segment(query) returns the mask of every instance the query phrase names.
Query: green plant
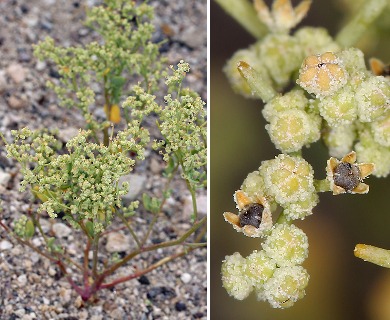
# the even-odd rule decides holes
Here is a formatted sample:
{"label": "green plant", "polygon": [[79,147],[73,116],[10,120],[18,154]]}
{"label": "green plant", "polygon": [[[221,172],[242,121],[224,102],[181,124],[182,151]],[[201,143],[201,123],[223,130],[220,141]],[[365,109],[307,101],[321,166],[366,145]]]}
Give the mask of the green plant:
{"label": "green plant", "polygon": [[[58,266],[75,291],[86,301],[93,301],[98,291],[138,277],[194,250],[207,244],[202,240],[206,231],[206,217],[199,217],[196,202],[196,190],[206,187],[207,148],[206,143],[207,130],[205,104],[196,92],[182,88],[182,82],[190,69],[188,64],[182,61],[177,66],[161,72],[163,60],[158,51],[159,46],[150,41],[153,29],[146,18],[150,20],[153,12],[151,7],[144,3],[137,6],[134,2],[106,0],[105,5],[92,9],[88,14],[88,23],[96,26],[103,39],[103,44],[91,43],[84,48],[78,47],[60,48],[55,46],[53,40],[47,39],[35,47],[37,57],[49,58],[55,62],[61,76],[59,83],[48,84],[58,95],[63,106],[79,108],[86,119],[86,128],[66,143],[65,148],[52,132],[46,130],[32,131],[27,128],[12,132],[13,142],[9,144],[1,133],[8,155],[19,161],[23,178],[20,190],[30,189],[40,203],[37,211],[31,210],[14,223],[13,229],[1,222],[0,226],[20,243],[49,259]],[[149,243],[154,228],[163,218],[162,210],[171,193],[172,183],[178,179],[182,179],[191,195],[193,203],[193,213],[188,230],[174,239],[155,244]],[[122,204],[122,197],[127,193],[132,181],[119,184],[119,179],[133,170],[136,165],[145,159],[145,151],[152,148],[159,151],[166,163],[162,178],[164,186],[157,194],[142,194],[142,209],[138,200],[126,206]],[[52,220],[61,217],[78,234],[84,238],[83,263],[78,263],[67,251],[69,244],[45,231],[41,224],[45,211]],[[118,229],[131,235],[134,249],[121,257],[114,254],[109,262],[99,259],[101,244],[108,234]],[[126,276],[116,276],[115,271],[136,257],[156,250],[176,246],[177,250],[152,264]],[[157,92],[159,81],[165,75],[168,91],[164,104],[159,104],[153,94]],[[136,218],[141,213],[151,213],[152,219],[143,235],[137,229]],[[152,145],[148,128],[144,124],[145,118],[155,118],[157,134]],[[99,103],[92,88],[95,81],[101,81],[104,102]],[[107,119],[94,119],[90,109],[99,105],[104,109]],[[122,111],[127,122],[122,130],[116,130],[113,124],[120,123]],[[33,245],[32,237],[43,237],[45,248]],[[135,82],[131,90],[127,90],[127,78]],[[128,95],[122,106],[123,112],[117,105]],[[79,278],[74,277],[72,269],[79,271]],[[119,228],[114,228],[119,222]]]}
{"label": "green plant", "polygon": [[[247,1],[216,0],[219,4],[249,32],[258,39],[256,43],[235,53],[225,66],[224,70],[234,90],[246,97],[262,100],[265,104],[261,112],[267,122],[266,129],[272,142],[281,153],[275,159],[263,161],[258,170],[249,173],[234,197],[239,213],[225,212],[223,217],[237,231],[247,236],[265,238],[260,252],[256,250],[246,258],[237,253],[226,257],[222,265],[222,283],[228,294],[241,301],[254,291],[258,300],[268,301],[274,308],[287,308],[303,297],[310,276],[301,265],[307,256],[308,240],[304,233],[293,224],[295,220],[304,219],[313,213],[313,208],[319,203],[319,192],[331,192],[335,195],[347,193],[366,194],[370,187],[362,181],[371,174],[378,177],[386,177],[390,172],[388,129],[388,121],[390,114],[390,82],[383,65],[377,70],[371,61],[371,70],[367,70],[362,51],[351,47],[373,21],[377,18],[387,5],[386,1],[367,1],[346,26],[333,39],[324,28],[300,27],[292,35],[290,31],[301,21],[309,9],[311,1],[303,1],[295,8],[286,0],[274,0],[271,11],[262,0],[255,0],[252,8]],[[322,139],[331,156],[328,160],[324,179],[315,179],[313,167],[303,158],[302,149]],[[388,267],[388,251],[358,245],[355,254],[369,261]]]}

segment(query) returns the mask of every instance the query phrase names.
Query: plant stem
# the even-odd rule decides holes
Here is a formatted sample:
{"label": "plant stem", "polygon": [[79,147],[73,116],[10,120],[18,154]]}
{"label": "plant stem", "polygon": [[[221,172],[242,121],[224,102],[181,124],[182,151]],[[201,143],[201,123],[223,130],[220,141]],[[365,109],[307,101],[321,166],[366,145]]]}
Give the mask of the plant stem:
{"label": "plant stem", "polygon": [[340,30],[335,39],[341,46],[346,47],[350,47],[354,45],[374,21],[382,12],[386,6],[388,1],[386,0],[367,0],[359,9],[350,22],[349,22]]}
{"label": "plant stem", "polygon": [[102,282],[104,278],[111,274],[127,262],[136,256],[142,253],[168,247],[174,246],[182,243],[183,242],[198,229],[207,221],[205,216],[199,221],[195,223],[191,228],[178,239],[161,243],[138,249],[128,255],[119,262],[113,265],[103,272],[100,276],[102,278],[101,281]]}
{"label": "plant stem", "polygon": [[240,23],[242,27],[254,37],[260,39],[264,37],[268,32],[267,27],[260,21],[254,8],[252,4],[245,0],[215,0],[225,11],[239,23]]}
{"label": "plant stem", "polygon": [[324,180],[314,180],[314,186],[316,190],[316,192],[326,192],[331,191],[330,186],[330,182],[326,179],[322,179]]}
{"label": "plant stem", "polygon": [[357,244],[355,248],[354,253],[355,256],[364,260],[375,264],[383,267],[390,268],[390,250],[387,250],[373,246],[369,245],[361,244]]}

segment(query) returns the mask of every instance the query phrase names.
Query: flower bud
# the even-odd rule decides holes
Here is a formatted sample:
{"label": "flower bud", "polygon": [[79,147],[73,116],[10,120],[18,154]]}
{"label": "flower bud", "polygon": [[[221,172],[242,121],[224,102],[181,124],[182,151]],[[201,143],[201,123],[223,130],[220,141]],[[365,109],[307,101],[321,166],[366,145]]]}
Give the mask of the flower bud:
{"label": "flower bud", "polygon": [[284,34],[270,34],[265,37],[263,41],[259,42],[260,58],[264,65],[267,69],[271,77],[279,87],[285,86],[289,81],[293,72],[299,69],[300,64],[303,58],[303,54],[300,46],[298,42],[294,37]]}
{"label": "flower bud", "polygon": [[278,266],[299,265],[308,257],[308,239],[305,233],[300,229],[294,225],[280,224],[275,225],[270,234],[262,245],[263,248],[268,257],[272,258]]}
{"label": "flower bud", "polygon": [[312,211],[314,207],[318,204],[319,200],[319,198],[316,192],[314,192],[305,200],[291,203],[287,204],[284,208],[284,214],[291,220],[303,219],[307,216],[312,214]]}
{"label": "flower bud", "polygon": [[386,117],[378,121],[371,123],[371,128],[375,141],[381,145],[386,147],[390,147],[390,114]]}
{"label": "flower bud", "polygon": [[371,122],[375,120],[378,120],[388,115],[390,110],[390,82],[385,77],[381,76],[373,76],[365,80],[360,85],[356,90],[356,98],[358,110],[358,117],[361,122]]}
{"label": "flower bud", "polygon": [[262,295],[258,295],[258,299],[266,300],[275,308],[287,308],[292,306],[295,302],[304,297],[305,293],[305,289],[308,284],[309,279],[309,275],[303,267],[299,266],[289,266],[276,269],[271,279],[268,280],[264,285],[264,291]]}
{"label": "flower bud", "polygon": [[298,157],[294,157],[283,154],[279,154],[274,160],[263,161],[259,170],[264,179],[265,186],[269,194],[275,198],[276,202],[282,205],[282,206],[288,203],[306,200],[315,189],[313,184],[314,182],[313,170],[310,164],[303,159]]}
{"label": "flower bud", "polygon": [[320,139],[320,126],[321,120],[319,116],[313,114],[309,114],[304,111],[296,109],[292,109],[290,110],[286,110],[278,113],[278,115],[272,118],[270,124],[265,126],[270,136],[271,140],[275,145],[275,147],[285,153],[289,153],[301,150],[302,147]]}
{"label": "flower bud", "polygon": [[342,125],[348,125],[352,123],[357,117],[357,113],[356,102],[354,97],[354,93],[350,86],[346,86],[340,90],[333,95],[321,99],[318,105],[321,116],[327,121],[330,127],[336,127]]}
{"label": "flower bud", "polygon": [[271,278],[274,272],[276,265],[274,261],[268,257],[264,251],[255,251],[246,258],[246,274],[250,280],[253,286],[257,289],[261,289],[265,282],[270,278]]}
{"label": "flower bud", "polygon": [[334,157],[341,158],[351,150],[353,149],[353,143],[356,137],[356,130],[354,125],[342,125],[344,126],[331,127],[333,128],[328,127],[323,136],[324,141],[329,150],[329,154]]}
{"label": "flower bud", "polygon": [[246,259],[241,256],[238,252],[237,252],[230,256],[226,256],[222,264],[222,268],[221,270],[223,287],[225,288],[229,295],[233,296],[235,299],[242,300],[246,298],[253,291],[253,287],[249,279],[246,274]]}
{"label": "flower bud", "polygon": [[298,29],[294,36],[300,44],[304,52],[304,56],[308,56],[316,54],[320,54],[324,52],[336,52],[340,50],[339,45],[333,41],[332,37],[328,34],[327,30],[323,28],[307,27],[303,27]]}
{"label": "flower bud", "polygon": [[309,101],[306,97],[304,91],[300,89],[295,89],[285,93],[287,94],[277,96],[264,106],[262,113],[265,119],[269,122],[275,117],[277,117],[280,112],[290,110],[292,109],[305,110],[309,103]]}
{"label": "flower bud", "polygon": [[360,140],[355,146],[357,157],[359,162],[371,163],[375,163],[375,169],[372,174],[377,177],[385,177],[389,175],[390,171],[390,148],[381,145],[375,141],[370,133],[366,131],[360,133]]}

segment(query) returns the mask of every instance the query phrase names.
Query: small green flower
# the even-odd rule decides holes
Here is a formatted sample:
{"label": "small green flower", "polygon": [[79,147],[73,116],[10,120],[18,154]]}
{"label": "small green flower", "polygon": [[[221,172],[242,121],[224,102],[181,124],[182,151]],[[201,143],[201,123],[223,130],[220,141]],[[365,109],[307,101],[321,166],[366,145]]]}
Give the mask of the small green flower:
{"label": "small green flower", "polygon": [[269,122],[274,118],[278,116],[280,112],[286,111],[291,109],[304,111],[309,105],[309,100],[306,98],[305,93],[302,89],[294,89],[290,91],[283,95],[279,95],[274,98],[263,107],[262,113],[265,119]]}
{"label": "small green flower", "polygon": [[312,214],[313,212],[312,211],[314,207],[318,204],[319,200],[318,194],[314,191],[308,198],[302,201],[298,201],[296,202],[290,203],[284,206],[284,212],[285,216],[292,220],[303,219],[307,216]]}
{"label": "small green flower", "polygon": [[250,254],[246,259],[246,274],[255,288],[256,290],[261,289],[266,281],[271,278],[276,268],[276,263],[269,257],[267,255],[264,251],[256,251],[256,250]]}
{"label": "small green flower", "polygon": [[264,66],[268,71],[270,76],[276,83],[280,87],[285,86],[289,81],[293,72],[295,72],[299,67],[303,57],[303,54],[300,46],[298,42],[294,37],[284,34],[270,34],[264,38],[263,41],[258,43],[258,47],[260,54],[259,58],[262,62]]}
{"label": "small green flower", "polygon": [[259,170],[264,179],[265,185],[270,195],[274,197],[276,201],[283,206],[286,204],[299,201],[305,201],[314,191],[314,173],[310,164],[300,157],[294,157],[283,154],[279,154],[274,160],[263,161]]}
{"label": "small green flower", "polygon": [[385,117],[389,115],[390,109],[390,81],[382,76],[372,76],[360,84],[360,85],[356,90],[356,98],[358,109],[358,117],[361,122],[371,122]]}
{"label": "small green flower", "polygon": [[314,114],[309,114],[304,111],[295,109],[287,110],[278,113],[278,115],[272,118],[270,124],[265,126],[275,147],[285,153],[289,153],[298,151],[302,149],[302,147],[316,141],[320,138],[320,132],[321,118]]}
{"label": "small green flower", "polygon": [[259,300],[267,300],[273,308],[287,308],[293,306],[297,301],[305,296],[305,288],[307,287],[309,279],[309,275],[303,267],[299,266],[288,266],[276,269],[273,275],[264,285],[264,290],[261,292],[257,292],[257,296]]}
{"label": "small green flower", "polygon": [[340,46],[336,43],[328,33],[326,29],[322,28],[308,27],[303,27],[298,29],[294,36],[298,41],[302,48],[304,55],[307,56],[318,54],[325,52],[336,52],[340,50]]}
{"label": "small green flower", "polygon": [[253,290],[253,286],[249,278],[247,277],[246,272],[247,264],[246,259],[241,256],[238,252],[237,252],[230,256],[226,256],[222,264],[221,272],[222,276],[222,283],[228,294],[232,296],[238,300],[242,300],[249,296],[249,295]]}
{"label": "small green flower", "polygon": [[357,117],[357,112],[356,101],[352,89],[347,84],[346,86],[333,95],[324,98],[320,101],[318,105],[321,116],[326,120],[330,127],[337,127],[343,125],[349,125],[355,121]]}
{"label": "small green flower", "polygon": [[297,265],[301,264],[308,256],[308,239],[305,233],[300,229],[294,225],[280,224],[276,224],[273,228],[270,234],[262,245],[266,255],[274,260],[278,266],[283,267],[281,266]]}
{"label": "small green flower", "polygon": [[334,157],[341,158],[346,154],[353,148],[353,144],[356,138],[356,127],[352,124],[350,125],[343,125],[335,127],[325,127],[323,138],[324,142],[329,150],[329,154]]}

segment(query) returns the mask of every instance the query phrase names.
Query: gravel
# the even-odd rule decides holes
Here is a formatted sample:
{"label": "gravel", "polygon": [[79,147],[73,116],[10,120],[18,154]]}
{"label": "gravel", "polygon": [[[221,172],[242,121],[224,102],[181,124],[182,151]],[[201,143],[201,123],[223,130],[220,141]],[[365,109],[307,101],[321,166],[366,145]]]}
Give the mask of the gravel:
{"label": "gravel", "polygon": [[[100,291],[96,302],[85,305],[61,274],[56,266],[30,249],[22,246],[0,229],[0,319],[146,319],[207,319],[207,308],[206,249],[198,249],[186,256],[164,265],[140,278],[117,285],[114,289]],[[9,139],[11,130],[27,126],[33,129],[44,128],[60,130],[58,136],[65,142],[77,133],[78,128],[84,127],[83,117],[76,111],[59,107],[56,95],[45,87],[46,80],[59,75],[48,62],[39,61],[32,55],[32,45],[48,35],[54,38],[57,43],[65,46],[86,43],[96,39],[96,34],[81,24],[84,19],[84,7],[99,4],[96,0],[77,1],[55,0],[38,0],[24,1],[0,1],[0,130]],[[206,101],[206,11],[206,0],[154,1],[149,2],[156,10],[154,39],[169,38],[163,49],[169,63],[174,65],[184,58],[191,66],[192,70],[186,81],[186,85],[197,91]],[[13,161],[6,158],[4,148],[0,146],[0,195],[3,210],[0,214],[0,220],[10,227],[21,214],[37,207],[28,191],[22,194],[18,190],[21,177],[18,165]],[[172,239],[189,229],[188,217],[190,213],[190,197],[183,182],[176,180],[171,197],[164,208],[165,217],[156,225],[152,238],[155,243]],[[68,254],[77,261],[82,258],[80,250],[84,241],[79,234],[71,232],[59,219],[52,221],[44,216],[41,221],[44,230],[58,235],[66,245]],[[151,194],[162,186],[165,180],[160,176],[164,165],[160,156],[154,152],[150,152],[146,164],[135,168],[135,172]],[[138,269],[142,269],[178,249],[173,248],[142,255],[117,271],[116,276],[127,275]],[[146,213],[138,216],[136,233],[141,234],[146,231],[152,218],[151,214]],[[105,249],[117,246],[113,251],[129,249],[128,245],[120,247],[118,243],[110,244],[107,238],[102,241],[103,259],[109,259],[110,255]],[[198,197],[204,212],[205,192],[199,192]],[[37,246],[43,246],[42,238],[34,238],[33,243]]]}

